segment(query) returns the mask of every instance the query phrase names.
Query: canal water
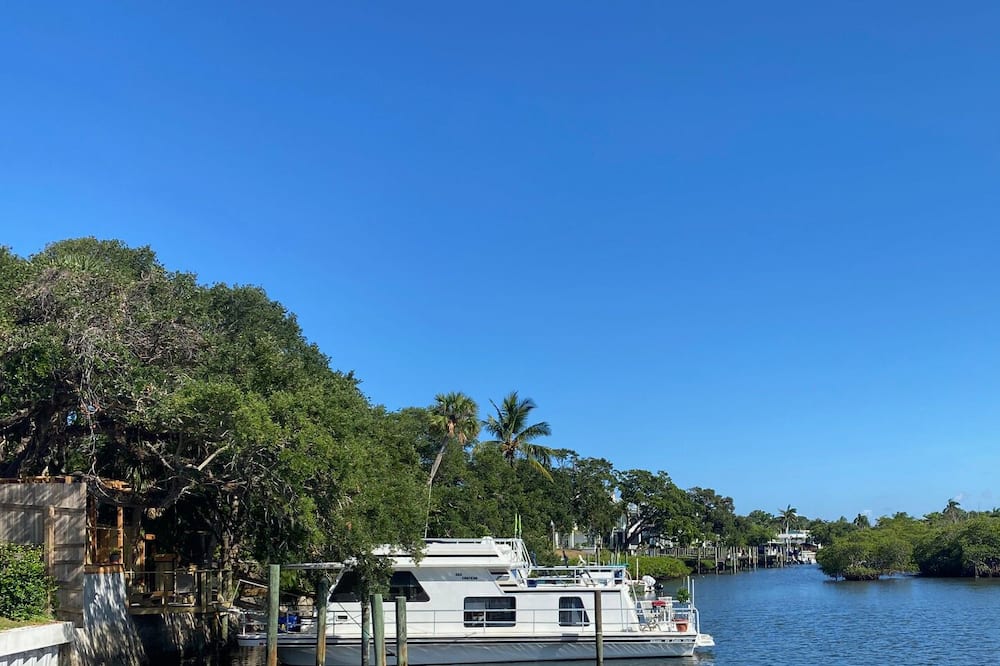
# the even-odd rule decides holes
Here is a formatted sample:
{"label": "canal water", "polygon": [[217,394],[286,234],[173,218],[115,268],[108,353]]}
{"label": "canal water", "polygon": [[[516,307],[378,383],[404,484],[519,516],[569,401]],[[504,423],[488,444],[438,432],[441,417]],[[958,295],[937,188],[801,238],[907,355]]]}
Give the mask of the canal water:
{"label": "canal water", "polygon": [[[982,666],[1000,664],[1000,580],[940,579],[902,577],[870,582],[835,582],[825,577],[816,566],[797,566],[781,569],[764,569],[732,575],[708,575],[695,577],[695,600],[702,616],[702,631],[712,634],[717,646],[692,658],[637,662],[643,666],[737,666],[750,665],[867,666],[887,664],[894,666],[953,665]],[[263,654],[234,655],[230,666],[259,664]]]}
{"label": "canal water", "polygon": [[901,577],[869,582],[836,582],[824,576],[816,566],[798,566],[722,576],[706,575],[695,580],[695,599],[702,615],[702,630],[714,635],[716,648],[689,661],[700,666],[724,666],[750,664],[814,665],[975,665],[1000,664],[1000,580],[940,579]]}

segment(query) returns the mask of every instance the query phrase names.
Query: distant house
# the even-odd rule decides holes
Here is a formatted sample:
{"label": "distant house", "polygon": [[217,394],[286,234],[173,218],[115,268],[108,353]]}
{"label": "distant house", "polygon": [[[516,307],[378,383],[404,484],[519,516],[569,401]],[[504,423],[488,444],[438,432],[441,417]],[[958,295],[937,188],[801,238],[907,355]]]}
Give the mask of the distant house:
{"label": "distant house", "polygon": [[778,545],[801,546],[810,541],[811,534],[809,530],[789,530],[786,532],[782,532],[776,535],[769,543],[772,545]]}

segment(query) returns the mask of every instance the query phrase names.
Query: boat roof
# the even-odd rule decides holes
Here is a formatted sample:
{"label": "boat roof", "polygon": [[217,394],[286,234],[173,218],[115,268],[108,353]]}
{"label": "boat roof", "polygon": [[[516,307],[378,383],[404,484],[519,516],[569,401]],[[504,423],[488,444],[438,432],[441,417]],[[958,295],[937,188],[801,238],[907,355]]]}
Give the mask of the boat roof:
{"label": "boat roof", "polygon": [[458,539],[436,538],[425,539],[423,552],[415,558],[413,553],[391,548],[378,549],[374,553],[394,557],[396,567],[448,567],[491,566],[509,568],[522,568],[531,566],[531,562],[522,539],[501,539],[490,537],[482,537],[477,539]]}
{"label": "boat roof", "polygon": [[[386,545],[375,549],[372,555],[392,557],[395,567],[418,567],[422,568],[488,566],[507,568],[531,568],[531,561],[523,541],[518,538],[495,538],[487,536],[474,539],[430,538],[424,540],[424,546],[421,553],[415,554],[399,547]],[[283,565],[286,569],[335,569],[350,566],[351,562],[318,562]]]}

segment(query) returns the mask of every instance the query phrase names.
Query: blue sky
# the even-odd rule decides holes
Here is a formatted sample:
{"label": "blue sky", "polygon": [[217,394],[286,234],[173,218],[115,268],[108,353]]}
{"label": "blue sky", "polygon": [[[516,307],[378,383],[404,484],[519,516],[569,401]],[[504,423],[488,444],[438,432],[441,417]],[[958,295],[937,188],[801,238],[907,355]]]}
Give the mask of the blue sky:
{"label": "blue sky", "polygon": [[681,487],[704,486],[735,497],[738,512],[794,506],[808,516],[933,512],[957,496],[967,510],[1000,506],[1000,319],[997,302],[1000,194],[1000,7],[992,3],[720,3],[683,7],[676,3],[245,3],[225,5],[177,2],[126,6],[101,3],[7,4],[0,11],[0,242],[26,257],[55,240],[89,235],[151,246],[170,269],[196,272],[203,282],[256,284],[285,305],[338,369],[354,369],[370,399],[391,409],[431,403],[435,393],[461,389],[485,407],[514,388],[538,402],[537,416],[553,425],[549,444],[609,459],[619,468],[666,469]]}

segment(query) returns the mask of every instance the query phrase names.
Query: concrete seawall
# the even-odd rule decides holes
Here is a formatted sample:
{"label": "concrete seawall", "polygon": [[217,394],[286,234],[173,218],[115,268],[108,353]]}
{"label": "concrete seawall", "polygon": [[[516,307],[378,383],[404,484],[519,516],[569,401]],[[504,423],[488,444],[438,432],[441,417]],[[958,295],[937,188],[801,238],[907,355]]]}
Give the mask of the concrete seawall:
{"label": "concrete seawall", "polygon": [[69,666],[70,645],[74,639],[73,623],[63,622],[0,631],[0,666]]}

